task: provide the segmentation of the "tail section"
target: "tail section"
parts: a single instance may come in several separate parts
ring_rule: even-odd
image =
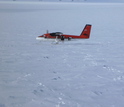
[[[80,36],[81,38],[88,39],[90,36],[91,26],[93,25],[87,24],[86,25],[83,30]]]

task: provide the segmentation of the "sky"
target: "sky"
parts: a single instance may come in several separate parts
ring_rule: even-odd
[[[66,2],[66,1],[69,2],[71,1],[76,2],[124,2],[124,0],[0,0],[1,1],[45,1],[56,2],[60,1],[63,2],[61,1]]]

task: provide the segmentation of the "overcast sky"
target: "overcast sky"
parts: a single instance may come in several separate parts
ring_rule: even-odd
[[[66,2],[67,1],[67,2],[71,1],[76,2],[124,2],[124,0],[1,0],[0,1],[52,1],[50,2],[55,1],[53,2],[58,1],[62,1]]]

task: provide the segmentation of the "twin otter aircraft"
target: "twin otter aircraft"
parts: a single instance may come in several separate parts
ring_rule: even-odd
[[[63,41],[66,39],[70,40],[73,39],[89,39],[90,35],[91,27],[93,25],[87,24],[86,24],[83,30],[80,35],[81,36],[70,35],[64,34],[60,32],[48,33],[42,35],[37,37],[36,39],[44,40],[47,39],[55,39],[57,41],[59,38],[62,42]]]

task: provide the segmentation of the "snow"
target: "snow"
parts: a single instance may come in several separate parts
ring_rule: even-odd
[[[124,16],[123,12],[124,8],[124,3],[60,3],[40,2],[0,2],[0,70],[0,107],[124,107],[124,62],[124,49],[123,51],[124,43],[124,32],[123,28],[124,24]],[[76,40],[61,42],[57,45],[50,41],[40,41],[36,40],[36,37],[46,32],[47,29],[50,32],[54,32],[59,31],[68,34],[79,35],[86,24],[92,24],[91,38],[87,40]]]

